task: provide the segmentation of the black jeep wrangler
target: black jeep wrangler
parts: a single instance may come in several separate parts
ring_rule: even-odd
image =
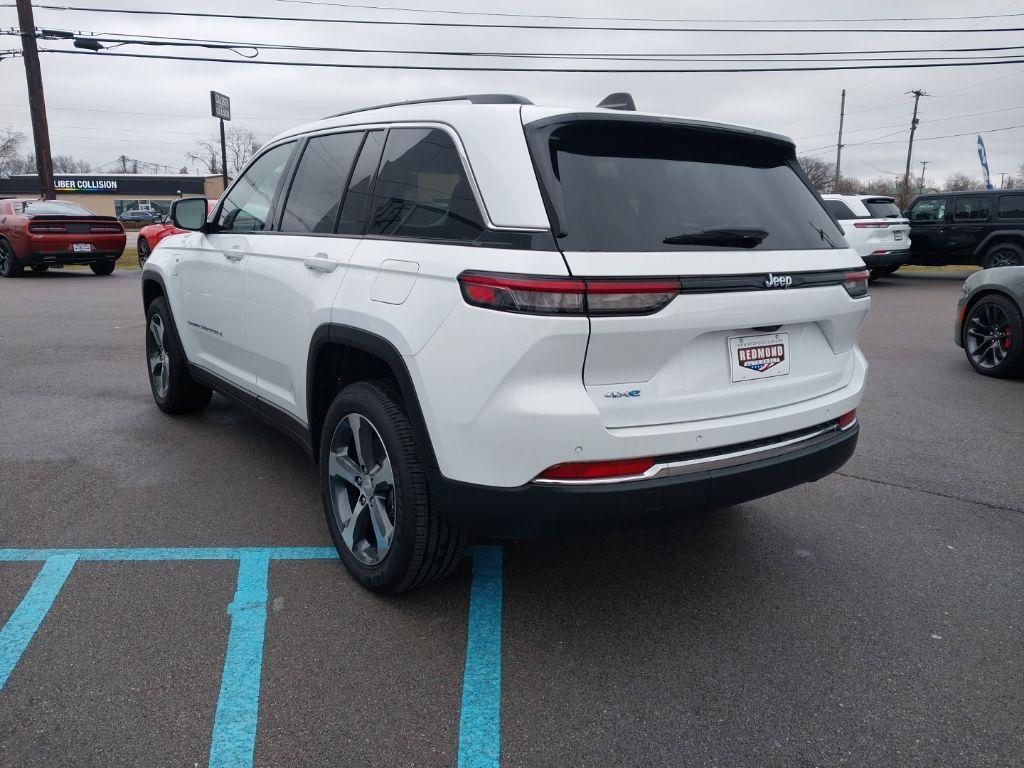
[[[908,263],[923,265],[976,264],[987,268],[1001,266],[1024,266],[1024,189],[922,194],[915,198],[904,213],[911,226],[911,247]]]

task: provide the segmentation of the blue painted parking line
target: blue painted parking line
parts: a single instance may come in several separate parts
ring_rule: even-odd
[[[45,618],[52,604],[71,571],[76,561],[75,554],[54,554],[46,558],[42,568],[28,591],[0,632],[0,690],[2,690],[15,666],[37,630]]]
[[[499,546],[481,546],[475,548],[473,555],[473,577],[471,589],[468,622],[467,645],[461,708],[458,753],[458,768],[498,768],[500,756],[501,653],[503,593],[502,550]]]
[[[239,560],[236,593],[228,609],[231,620],[211,743],[209,765],[213,768],[249,768],[253,765],[267,609],[269,563],[273,560],[335,560],[338,553],[327,547],[192,548],[0,549],[0,562],[43,562],[43,566],[28,592],[0,632],[0,692],[46,616],[76,562],[220,560]],[[502,550],[497,546],[479,546],[472,549],[473,562],[458,748],[458,768],[498,768],[500,757],[501,654],[503,589]]]
[[[267,611],[269,558],[260,554],[247,554],[240,559],[235,596],[227,611],[232,618],[214,724],[209,761],[210,768],[246,768],[252,765],[256,734],[264,639]]]

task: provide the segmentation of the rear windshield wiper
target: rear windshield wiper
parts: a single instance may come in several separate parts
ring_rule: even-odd
[[[809,221],[810,226],[817,232],[822,240],[826,242],[830,247],[834,248],[838,247],[837,243],[830,238],[825,232],[824,229],[814,224],[813,222]]]
[[[729,246],[745,248],[754,248],[771,234],[766,230],[755,228],[709,228],[699,231],[681,234],[664,238],[663,243],[670,245],[685,245],[690,244],[720,246]]]

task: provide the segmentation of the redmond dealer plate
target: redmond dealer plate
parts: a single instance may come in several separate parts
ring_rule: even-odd
[[[762,335],[732,337],[728,338],[728,346],[730,361],[730,373],[732,382],[750,381],[786,375],[790,372],[790,349],[788,332]]]

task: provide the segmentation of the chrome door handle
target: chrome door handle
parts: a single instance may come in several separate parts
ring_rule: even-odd
[[[224,256],[229,260],[234,261],[238,261],[242,259],[245,254],[239,250],[237,246],[232,250],[223,252]]]
[[[333,272],[339,266],[339,262],[329,258],[327,258],[327,254],[320,253],[313,257],[307,258],[303,261],[306,268],[313,271],[317,271],[327,273]]]

